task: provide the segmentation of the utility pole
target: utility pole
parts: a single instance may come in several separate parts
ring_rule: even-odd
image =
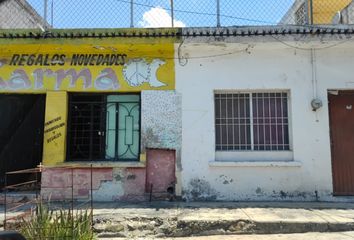
[[[173,29],[174,27],[174,2],[175,1],[171,0],[171,25]]]
[[[220,0],[216,0],[217,2],[217,27],[220,27],[221,26],[220,21]]]
[[[313,15],[313,0],[310,0],[310,24],[313,25],[314,24]]]
[[[44,14],[43,16],[44,20],[43,18],[44,22],[43,27],[46,32],[47,28],[47,10],[48,0],[44,0]]]
[[[133,28],[134,26],[134,10],[133,12],[134,4],[134,0],[131,0],[130,9],[130,27]]]

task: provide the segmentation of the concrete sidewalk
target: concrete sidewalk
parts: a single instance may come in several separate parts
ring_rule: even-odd
[[[302,202],[253,202],[249,203],[199,202],[188,203],[182,202],[154,202],[137,204],[123,203],[94,203],[94,227],[100,239],[110,239],[118,237],[139,238],[174,237],[182,237],[214,235],[255,234],[277,234],[323,232],[335,232],[354,231],[354,203],[324,203]],[[3,206],[0,206],[0,228],[3,221]]]
[[[249,234],[276,234],[295,233],[318,232],[333,232],[354,231],[354,203],[309,203],[305,202],[297,203],[292,202],[282,203],[223,203],[213,202],[211,203],[157,202],[151,203],[132,204],[112,203],[94,203],[95,229],[98,233],[100,238],[125,237],[180,237],[214,235]]]

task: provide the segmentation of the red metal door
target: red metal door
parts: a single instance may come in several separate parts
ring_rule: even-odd
[[[338,94],[329,94],[330,123],[331,133],[332,163],[333,187],[334,195],[354,195],[354,91],[339,91]]]
[[[168,196],[169,191],[168,189],[172,187],[174,190],[176,181],[175,174],[175,151],[173,150],[151,149],[147,149],[147,164],[146,171],[147,169],[146,178],[146,191],[154,193],[154,197],[163,197],[167,194]]]

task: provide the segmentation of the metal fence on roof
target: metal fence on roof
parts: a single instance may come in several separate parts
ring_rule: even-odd
[[[195,27],[238,26],[260,26],[293,25],[340,24],[354,24],[354,4],[352,0],[236,0],[98,0],[0,0],[0,29],[33,28],[52,28],[57,29],[80,28],[138,28],[171,27]]]

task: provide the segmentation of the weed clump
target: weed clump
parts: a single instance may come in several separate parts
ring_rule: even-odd
[[[91,226],[91,212],[88,210],[75,210],[77,211],[58,209],[60,210],[51,210],[49,206],[47,206],[40,201],[28,217],[22,218],[20,225],[19,232],[24,235],[27,239],[46,240],[48,239],[55,240],[76,239],[74,240],[91,240],[96,238]]]

